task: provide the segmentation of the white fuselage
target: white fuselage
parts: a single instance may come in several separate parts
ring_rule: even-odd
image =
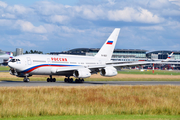
[[[94,57],[85,56],[67,55],[46,55],[33,54],[29,55],[23,55],[12,58],[16,60],[17,61],[11,62],[10,61],[8,65],[13,68],[18,72],[31,75],[60,75],[62,74],[63,76],[65,71],[66,73],[66,67],[69,71],[69,69],[78,68],[87,68],[90,66],[94,66],[105,65],[105,61],[101,59],[98,59]],[[54,72],[55,69],[62,69],[62,72],[59,73]]]

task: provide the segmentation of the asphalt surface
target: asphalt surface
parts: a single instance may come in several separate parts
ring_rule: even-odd
[[[1,72],[10,72],[8,71],[0,71]]]
[[[180,81],[96,81],[90,82],[92,81],[86,81],[83,83],[66,83],[62,81],[54,82],[38,81],[31,81],[27,83],[22,81],[0,81],[0,87],[8,87],[25,86],[29,87],[36,86],[89,86],[106,85],[117,85],[121,86],[128,85],[175,85],[180,86]]]

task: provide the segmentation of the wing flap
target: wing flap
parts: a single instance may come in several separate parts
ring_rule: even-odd
[[[52,68],[51,71],[53,73],[65,72],[69,71],[73,71],[79,69],[81,67],[76,67],[78,66],[74,67],[63,67],[59,68],[55,67],[57,68]]]

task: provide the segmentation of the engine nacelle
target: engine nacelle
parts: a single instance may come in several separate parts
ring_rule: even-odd
[[[106,67],[100,70],[100,72],[101,76],[112,77],[112,76],[116,76],[117,75],[117,71],[114,67],[110,66],[108,67]]]
[[[91,76],[90,70],[86,68],[82,68],[82,69],[75,70],[73,73],[73,76],[77,78],[87,78]]]

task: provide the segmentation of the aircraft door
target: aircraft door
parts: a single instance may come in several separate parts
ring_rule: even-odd
[[[31,61],[30,57],[27,57],[27,64],[30,65],[31,65]]]
[[[49,57],[48,59],[47,57],[47,61],[48,65],[50,65],[50,61],[51,62]]]
[[[99,62],[100,66],[102,63],[102,61],[100,59]]]

